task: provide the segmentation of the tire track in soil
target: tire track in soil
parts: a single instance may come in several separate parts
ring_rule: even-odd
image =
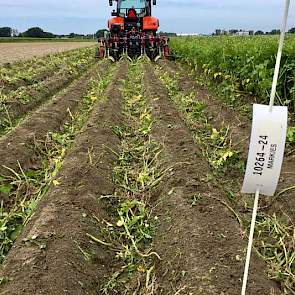
[[[207,90],[202,87],[199,87],[193,79],[189,77],[182,67],[179,64],[167,61],[161,61],[160,66],[172,76],[179,74],[179,81],[178,86],[186,95],[196,90],[196,100],[205,103],[206,106],[204,112],[209,121],[212,126],[221,128],[225,123],[230,126],[232,140],[233,144],[240,143],[239,146],[242,150],[241,158],[245,161],[247,160],[249,139],[251,131],[251,120],[246,116],[237,111],[233,108],[231,108],[217,98],[211,95]],[[295,212],[293,209],[295,206],[294,190],[290,190],[277,198],[260,199],[261,206],[267,208],[263,210],[270,215],[278,213],[288,220],[293,224],[295,223]],[[291,156],[284,159],[280,180],[278,186],[277,193],[289,187],[294,187],[295,163],[295,158]],[[243,173],[232,173],[232,175],[226,175],[227,178],[235,179],[236,184],[241,184],[243,181]],[[242,210],[244,214],[243,208],[238,208]],[[240,190],[240,186],[236,189]]]
[[[170,100],[166,88],[156,77],[151,66],[145,65],[145,86],[153,108],[156,119],[154,133],[156,140],[163,143],[164,151],[164,159],[168,167],[174,165],[174,171],[162,184],[158,191],[160,198],[155,214],[159,216],[161,223],[154,241],[155,249],[164,260],[156,263],[157,280],[160,288],[159,294],[187,294],[191,292],[195,294],[224,294],[229,295],[240,294],[244,263],[237,257],[243,257],[243,252],[246,247],[246,241],[243,241],[238,223],[226,207],[211,197],[224,198],[223,192],[212,185],[207,177],[210,171],[206,160],[201,157],[201,152],[195,144],[187,127],[173,104]],[[248,294],[260,294],[267,295],[271,294],[271,289],[278,291],[276,284],[266,278],[264,274],[264,264],[253,256],[249,281]],[[192,206],[193,196],[197,196],[196,205]]]
[[[121,109],[122,97],[120,90],[127,75],[127,63],[120,63],[113,80],[106,90],[108,101],[98,104],[93,111],[82,133],[77,136],[74,146],[66,158],[62,169],[58,177],[60,185],[52,188],[50,192],[41,200],[39,207],[10,252],[4,265],[0,275],[8,277],[8,282],[1,287],[0,295],[33,294],[59,295],[64,294],[98,294],[98,288],[111,273],[111,254],[99,245],[95,244],[90,245],[86,233],[95,235],[97,228],[97,223],[92,216],[105,219],[107,214],[104,207],[98,203],[97,196],[112,194],[115,189],[111,178],[113,162],[117,160],[114,154],[107,152],[105,145],[118,152],[119,139],[113,133],[110,126],[121,123],[122,119]],[[80,249],[82,249],[93,255],[91,261],[86,261]],[[35,243],[23,242],[33,236],[37,236]],[[89,148],[92,152],[93,166],[89,160]],[[45,250],[40,249],[41,244],[46,246]]]
[[[11,175],[10,171],[2,166],[5,166],[19,172],[19,163],[23,170],[26,171],[31,168],[35,169],[40,168],[42,159],[38,158],[36,150],[34,147],[36,141],[45,140],[46,136],[49,132],[53,132],[62,128],[63,124],[69,119],[70,115],[68,111],[74,112],[78,106],[81,99],[87,92],[90,79],[99,74],[103,74],[108,67],[108,64],[101,64],[86,72],[78,81],[77,79],[66,91],[66,92],[56,96],[53,100],[36,111],[22,123],[16,127],[9,133],[1,138],[0,139],[0,148],[1,152],[0,157],[0,175],[4,176]]]

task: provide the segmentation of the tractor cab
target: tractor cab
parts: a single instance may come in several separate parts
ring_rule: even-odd
[[[125,18],[140,18],[151,15],[151,1],[147,0],[116,0],[117,2],[117,9],[113,11],[113,16],[119,16]],[[112,5],[113,1],[111,0],[110,1],[110,5]]]
[[[155,17],[152,16],[152,5],[156,5],[156,0],[109,0],[110,7],[112,6],[114,1],[116,1],[116,8],[112,13],[112,17],[108,22],[109,33],[107,37],[99,39],[99,48],[97,56],[102,58],[107,57],[114,61],[118,60],[125,54],[131,59],[145,55],[146,55],[152,60],[156,60],[163,56],[166,58],[169,56],[169,48],[168,44],[169,38],[157,34],[159,26],[159,20]]]
[[[117,9],[120,16],[129,18],[136,17],[142,17],[146,16],[150,14],[150,8],[149,1],[141,0],[119,0]]]
[[[112,13],[113,18],[109,20],[108,26],[111,32],[113,28],[117,31],[120,26],[122,31],[129,32],[135,27],[139,32],[153,32],[155,36],[159,26],[159,22],[157,18],[151,16],[152,4],[156,5],[156,0],[115,0],[117,3],[117,7]],[[108,0],[112,6],[113,4],[113,0]]]

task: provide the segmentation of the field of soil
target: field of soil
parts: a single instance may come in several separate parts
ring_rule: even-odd
[[[106,60],[92,60],[84,64],[72,78],[64,76],[65,81],[53,76],[49,83],[59,85],[49,89],[45,99],[32,92],[23,111],[21,121],[15,113],[16,123],[10,122],[0,138],[0,295],[61,295],[65,294],[78,295],[124,295],[239,295],[241,289],[253,197],[241,194],[240,189],[243,178],[243,164],[246,159],[251,124],[248,116],[225,104],[199,83],[197,77],[188,74],[188,70],[178,62],[163,60],[156,64],[146,60],[132,62],[125,60],[113,64]],[[280,227],[285,234],[279,240],[287,239],[294,221],[294,199],[293,195],[295,158],[292,151],[287,150],[278,195],[273,199],[261,199],[255,247],[251,263],[247,295],[272,295],[293,294],[292,275],[286,265],[284,279],[275,277],[275,259],[266,259],[271,244],[276,246],[277,258],[292,251],[291,238],[282,251],[266,224],[276,211],[276,229]],[[26,57],[86,46],[90,43],[60,44],[0,44],[3,63]],[[18,87],[5,82],[2,90]],[[49,79],[38,74],[35,83]],[[225,159],[219,152],[233,152]],[[19,102],[8,101],[3,110],[10,106]],[[32,86],[23,84],[23,91]],[[67,71],[67,75],[73,75],[73,71]],[[39,99],[38,104],[29,102]]]
[[[63,42],[65,43],[58,42],[54,43],[54,42],[49,43],[43,42],[45,43],[40,43],[0,43],[0,49],[1,55],[0,60],[0,64],[10,63],[15,62],[21,60],[48,55],[48,54],[66,51],[78,48],[82,48],[90,46],[96,42],[90,43],[92,42]]]

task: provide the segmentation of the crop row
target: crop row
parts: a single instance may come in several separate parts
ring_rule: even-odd
[[[278,41],[277,37],[264,37],[184,37],[172,38],[171,43],[172,49],[177,57],[195,69],[204,73],[218,82],[222,83],[230,100],[234,100],[241,95],[241,92],[248,94],[254,95],[259,103],[267,103],[269,98],[272,82],[278,46]],[[289,36],[286,40],[283,55],[276,96],[276,103],[289,106],[291,111],[295,112],[295,39]]]
[[[65,53],[50,55],[44,58],[37,58],[32,61],[28,61],[20,62],[4,67],[0,69],[0,129],[1,133],[5,133],[15,126],[19,119],[23,117],[27,113],[40,105],[81,75],[83,71],[87,70],[91,64],[93,59],[93,48],[88,48],[70,51]]]
[[[30,60],[17,62],[12,64],[8,64],[0,68],[0,94],[8,92],[10,90],[14,90],[22,86],[26,86],[36,84],[41,80],[51,75],[57,71],[60,71],[69,67],[69,65],[76,67],[82,66],[89,62],[93,48],[84,48],[82,49],[77,49],[61,53],[53,54],[49,55],[45,57],[36,57]]]
[[[59,185],[58,181],[54,179],[62,167],[68,150],[71,148],[77,135],[86,123],[96,102],[101,99],[104,91],[110,82],[112,77],[114,68],[110,68],[109,75],[94,77],[88,82],[88,91],[80,99],[76,110],[68,110],[70,116],[65,123],[61,126],[59,131],[55,131],[49,130],[45,139],[40,139],[36,138],[34,143],[31,144],[32,153],[37,155],[34,157],[41,158],[41,163],[26,170],[19,164],[19,169],[15,170],[9,167],[2,167],[11,172],[11,176],[0,176],[0,265],[6,256],[17,237],[21,232],[24,226],[36,209],[39,202],[48,192],[50,187]],[[66,99],[62,96],[61,99]]]
[[[243,128],[238,127],[244,119],[240,116],[238,112],[233,111],[226,123],[222,120],[218,120],[218,114],[216,114],[216,109],[208,104],[208,100],[204,99],[193,87],[183,86],[182,75],[176,72],[166,72],[165,68],[157,67],[156,73],[159,78],[168,89],[170,97],[173,101],[185,120],[195,141],[201,149],[203,157],[206,159],[211,169],[211,183],[214,183],[221,188],[226,194],[225,203],[229,206],[228,208],[236,217],[243,232],[247,233],[249,229],[250,223],[249,215],[244,215],[248,210],[244,211],[243,207],[250,207],[247,203],[250,198],[244,199],[242,194],[240,194],[240,188],[245,170],[246,161],[246,142],[239,139],[246,136],[242,131],[248,123],[242,123]],[[294,249],[295,243],[294,228],[291,221],[286,218],[287,212],[282,211],[275,214],[269,212],[261,206],[258,215],[256,227],[255,246],[258,256],[267,263],[267,273],[269,277],[279,283],[283,294],[294,294],[295,279],[294,272]],[[282,192],[294,189],[294,186],[288,187],[288,182],[286,179],[280,185],[285,188],[280,191]],[[290,156],[294,151],[291,142],[288,142],[287,149]],[[199,201],[196,197],[192,203],[195,204]],[[219,104],[219,108],[222,114],[222,104]],[[231,181],[231,175],[235,175]],[[284,170],[282,175],[287,174]]]

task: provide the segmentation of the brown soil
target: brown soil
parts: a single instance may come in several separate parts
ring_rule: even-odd
[[[91,46],[95,44],[95,42],[55,42],[57,43],[51,42],[53,43],[0,43],[0,49],[1,55],[0,64],[11,63],[19,60],[23,60],[30,59],[34,57],[43,56],[53,53],[61,52],[70,50],[78,48],[82,48]]]
[[[59,69],[57,68],[49,68],[51,69],[46,69],[39,72],[36,75],[33,80],[34,81],[21,80],[21,79],[16,82],[11,83],[11,82],[4,83],[6,82],[0,80],[0,87],[2,88],[1,90],[3,94],[9,94],[9,92],[14,91],[20,88],[21,87],[27,87],[31,85],[37,84],[40,82],[45,80],[50,77],[54,75],[54,73]]]
[[[242,153],[242,159],[246,160],[248,153],[248,147],[249,137],[251,130],[251,122],[248,117],[227,106],[219,99],[213,96],[204,88],[197,85],[187,74],[181,66],[176,63],[168,62],[161,62],[161,66],[164,70],[173,75],[176,73],[180,73],[179,88],[185,93],[189,93],[194,90],[197,94],[195,99],[205,103],[206,107],[205,112],[210,124],[215,127],[220,128],[226,124],[230,127],[231,133],[231,137],[233,144],[240,148]],[[295,212],[293,209],[295,206],[295,190],[294,188],[277,197],[269,198],[265,198],[261,200],[261,205],[265,212],[270,214],[277,213],[287,219],[291,224],[295,225]],[[278,193],[287,188],[294,187],[295,164],[295,160],[294,156],[285,156],[280,179],[277,191]],[[234,180],[230,183],[238,186],[236,191],[239,191],[244,175],[235,172],[231,175],[226,175],[227,181],[231,178]],[[285,153],[289,153],[288,149]],[[246,196],[240,196],[243,198]]]
[[[101,288],[120,267],[108,247],[90,241],[87,233],[99,238],[105,220],[111,220],[116,208],[105,202],[99,202],[97,197],[113,194],[115,189],[111,175],[116,156],[110,151],[119,152],[119,138],[113,134],[112,127],[123,123],[121,90],[127,75],[127,63],[119,63],[117,71],[106,92],[108,100],[97,103],[86,125],[76,139],[73,147],[66,157],[61,171],[58,176],[59,185],[52,187],[48,193],[40,202],[38,208],[11,250],[0,270],[0,277],[8,277],[8,282],[0,286],[0,295],[40,294],[53,295],[72,294],[70,295],[102,294]],[[190,132],[190,128],[169,97],[166,87],[156,78],[152,65],[144,65],[146,94],[149,99],[155,121],[152,136],[164,146],[161,158],[163,169],[173,167],[153,194],[154,214],[159,217],[160,223],[154,242],[154,249],[162,258],[156,261],[157,290],[154,295],[181,295],[196,294],[233,295],[240,294],[247,240],[234,214],[227,207],[226,184],[222,190],[220,183],[212,180],[210,168],[203,157]],[[0,163],[17,169],[17,159],[25,169],[40,165],[32,145],[34,139],[43,139],[49,130],[58,130],[67,118],[67,108],[74,109],[78,105],[78,100],[86,91],[89,77],[103,70],[95,68],[70,87],[67,92],[38,111],[7,135],[0,139]],[[239,144],[245,158],[247,153],[247,143],[250,127],[249,119],[229,108],[200,87],[175,63],[163,62],[162,67],[172,73],[181,72],[180,86],[183,93],[197,92],[196,99],[203,101],[206,105],[205,114],[214,127],[220,128],[225,124],[230,125],[232,141]],[[277,284],[267,278],[265,274],[265,264],[253,254],[247,295],[281,295]],[[293,218],[294,189],[279,197],[268,210],[280,210]],[[285,163],[280,184],[281,188],[291,185],[294,178],[294,158],[289,158]],[[219,182],[228,181],[236,184],[241,181],[243,175],[236,172],[222,177]],[[0,168],[0,174],[6,171]]]
[[[167,177],[160,190],[161,196],[156,212],[160,219],[161,223],[154,241],[155,249],[163,259],[156,264],[157,277],[160,290],[158,294],[188,294],[192,292],[196,294],[240,294],[244,263],[244,251],[247,245],[247,241],[242,239],[240,227],[232,214],[222,202],[226,199],[223,192],[213,185],[208,178],[210,169],[193,140],[188,129],[174,106],[169,99],[167,91],[160,81],[156,78],[150,66],[146,66],[145,85],[153,107],[156,120],[155,137],[164,145],[164,158],[168,166],[174,166],[173,173]],[[264,273],[265,266],[255,255],[252,261],[249,280],[248,294],[260,294],[269,295],[274,290],[279,295],[279,290],[275,284],[269,280]],[[195,197],[196,204],[192,205]]]
[[[240,142],[244,142],[243,155],[246,159],[248,151],[248,145],[247,147],[250,131],[251,133],[251,124],[248,118],[239,113],[233,108],[229,107],[224,103],[209,93],[207,89],[199,86],[194,82],[182,68],[175,63],[169,62],[161,62],[161,67],[171,75],[175,75],[177,72],[180,76],[179,85],[180,90],[187,94],[192,92],[196,92],[196,100],[203,102],[206,106],[204,112],[206,117],[211,125],[218,128],[225,127],[229,126],[231,131],[230,135],[234,143]]]
[[[107,67],[106,63],[102,65],[96,66],[85,74],[79,80],[74,82],[66,91],[66,92],[56,96],[52,101],[45,105],[35,112],[22,123],[5,136],[0,139],[0,148],[1,152],[0,157],[0,161],[1,165],[0,170],[0,175],[6,175],[10,172],[2,166],[5,166],[17,171],[19,170],[18,162],[24,171],[40,168],[41,160],[37,156],[37,152],[35,148],[35,142],[45,140],[46,136],[49,131],[53,132],[60,129],[69,117],[68,109],[73,113],[82,97],[86,94],[91,77],[104,73]]]
[[[41,202],[39,207],[34,216],[30,221],[8,256],[0,275],[8,276],[9,281],[1,287],[0,295],[9,294],[52,294],[56,295],[65,294],[99,294],[100,285],[110,273],[112,269],[110,261],[110,254],[99,245],[93,244],[89,247],[89,239],[85,233],[96,235],[98,226],[97,219],[102,220],[107,217],[103,207],[98,203],[97,196],[112,194],[114,190],[111,178],[112,164],[116,157],[106,149],[106,145],[114,151],[118,151],[118,139],[112,132],[110,127],[122,121],[121,110],[121,104],[122,98],[119,89],[127,72],[127,67],[124,62],[119,67],[112,84],[107,89],[108,101],[97,105],[83,131],[78,137],[73,148],[67,157],[58,178],[60,185],[53,188]],[[91,260],[86,260],[81,250],[91,254]],[[88,153],[91,148],[93,164],[90,163]],[[27,242],[32,237],[37,237],[33,241]],[[42,250],[41,245],[47,248]]]
[[[16,100],[4,102],[6,110],[0,111],[0,116],[6,117],[6,112],[9,112],[9,117],[12,123],[15,124],[17,119],[24,116],[29,112],[33,111],[45,101],[46,101],[55,94],[59,91],[68,86],[77,76],[70,73],[65,73],[62,75],[54,75],[48,78],[42,82],[43,86],[39,89],[34,87],[34,85],[30,86],[25,90],[28,95],[29,101],[24,102],[18,101],[14,101]]]

